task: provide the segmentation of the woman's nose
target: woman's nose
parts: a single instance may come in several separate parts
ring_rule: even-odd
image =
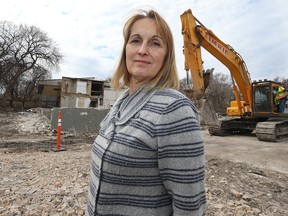
[[[142,43],[140,47],[139,48],[138,54],[143,55],[149,54],[148,53],[148,44],[146,43]]]

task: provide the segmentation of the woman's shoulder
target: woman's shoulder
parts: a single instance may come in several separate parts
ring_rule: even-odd
[[[195,106],[191,100],[189,98],[179,91],[174,89],[168,88],[166,89],[158,89],[155,93],[153,97],[151,98],[150,102],[157,104],[161,104],[162,107],[167,107],[167,108],[171,106],[182,107],[186,107],[184,106],[190,107],[195,111],[197,110]]]
[[[179,91],[174,89],[168,88],[166,89],[160,89],[154,94],[155,98],[160,101],[166,101],[167,103],[175,101],[180,99],[181,100],[187,100],[191,101],[186,96]]]
[[[169,114],[177,112],[183,113],[191,115],[191,112],[198,114],[198,110],[190,99],[182,93],[174,89],[166,88],[168,89],[160,89],[156,91],[154,95],[151,99],[148,104],[151,107],[156,110],[161,110],[163,114],[164,113],[168,113]]]

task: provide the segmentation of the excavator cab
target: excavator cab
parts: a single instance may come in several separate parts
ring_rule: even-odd
[[[265,81],[253,82],[252,84],[253,104],[253,115],[257,117],[265,116],[268,117],[276,117],[280,115],[285,115],[278,112],[278,106],[275,102],[276,93],[278,89],[281,84],[277,82],[264,80]]]

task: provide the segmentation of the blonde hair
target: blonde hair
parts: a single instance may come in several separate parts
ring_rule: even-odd
[[[155,20],[158,30],[167,48],[167,52],[164,58],[162,67],[158,73],[148,84],[146,88],[149,90],[155,87],[160,88],[168,88],[179,89],[179,80],[176,65],[175,52],[173,36],[171,30],[166,22],[156,11],[152,10],[147,11],[143,10],[138,10],[137,13],[130,17],[126,22],[123,29],[124,43],[121,55],[120,60],[117,66],[111,81],[112,85],[115,89],[120,89],[124,87],[129,85],[130,76],[126,64],[126,45],[130,36],[132,27],[135,22],[141,19],[145,18],[149,18]]]

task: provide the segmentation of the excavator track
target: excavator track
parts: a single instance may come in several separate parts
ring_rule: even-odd
[[[226,130],[224,130],[219,126],[210,126],[209,128],[208,126],[208,130],[210,134],[211,135],[220,136],[224,136],[228,134]]]
[[[220,136],[225,136],[235,134],[233,135],[239,134],[237,135],[244,134],[251,134],[253,131],[253,129],[242,129],[244,128],[238,129],[224,129],[220,127],[222,126],[210,126],[208,127],[208,131],[211,135]]]
[[[276,119],[278,120],[271,119],[273,120],[268,120],[263,122],[259,122],[256,126],[256,135],[259,140],[264,141],[275,142],[279,142],[284,140],[288,140],[288,120],[286,119],[282,120]]]
[[[248,119],[236,117],[227,117],[227,116],[220,119],[219,118],[219,123],[214,125],[209,125],[208,130],[211,135],[220,136],[225,136],[235,134],[233,135],[247,134],[251,134],[255,128],[257,123],[262,120],[260,119]]]

